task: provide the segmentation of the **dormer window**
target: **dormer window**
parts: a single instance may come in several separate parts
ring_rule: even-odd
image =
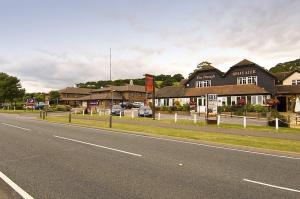
[[[205,80],[203,81],[196,81],[196,88],[203,87],[210,87],[211,85],[211,80]]]
[[[252,84],[257,85],[257,76],[250,76],[248,77],[237,77],[237,84],[239,85]]]

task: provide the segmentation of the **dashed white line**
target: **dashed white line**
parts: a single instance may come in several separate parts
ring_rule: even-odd
[[[104,146],[94,144],[82,141],[69,138],[53,135],[53,136],[57,138],[66,140],[79,143],[92,146],[102,148],[109,150],[115,151],[118,152],[127,154],[140,157],[143,155],[135,153],[134,153],[121,150],[117,149]]]
[[[242,180],[248,182],[261,185],[270,187],[284,190],[295,192],[300,193],[300,190],[293,189],[279,186],[269,184],[265,183],[252,180],[246,179],[244,179]]]
[[[31,196],[25,191],[16,184],[11,180],[4,174],[0,171],[0,178],[6,183],[13,189],[22,197],[25,199],[35,199]]]
[[[16,128],[21,129],[26,131],[30,131],[30,129],[25,128],[18,126],[10,124],[4,123],[0,123],[3,125],[4,125]]]

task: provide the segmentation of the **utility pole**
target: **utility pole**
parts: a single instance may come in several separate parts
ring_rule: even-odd
[[[113,100],[113,91],[111,91],[111,100],[112,98],[111,102],[110,113],[109,124],[109,128],[112,128],[112,114]],[[112,72],[111,67],[111,47],[110,49],[110,81],[112,81],[112,77],[111,70]]]

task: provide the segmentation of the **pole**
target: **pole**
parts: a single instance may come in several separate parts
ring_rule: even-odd
[[[152,103],[153,111],[152,109],[153,116],[153,120],[155,120],[155,80],[153,75],[153,86],[152,99]]]
[[[208,123],[208,94],[206,94],[206,123]]]
[[[69,123],[71,123],[71,112],[69,112]]]
[[[220,116],[221,117],[218,113],[217,118],[217,122],[218,128],[220,125],[220,118],[221,120]]]
[[[279,127],[279,122],[277,117],[275,120],[276,131],[278,131]]]
[[[194,122],[196,125],[197,121],[197,116],[195,112],[194,114]]]
[[[175,123],[177,123],[177,113],[175,113],[174,118]]]
[[[246,116],[244,116],[243,119],[243,127],[246,128],[247,124],[246,120]]]

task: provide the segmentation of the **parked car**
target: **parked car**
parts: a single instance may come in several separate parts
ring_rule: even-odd
[[[122,102],[118,104],[120,105],[120,106],[125,109],[130,109],[134,106],[129,102]]]
[[[113,105],[111,113],[111,115],[115,115],[119,116],[121,112],[122,117],[123,115],[124,117],[124,109],[119,105]]]
[[[139,108],[145,105],[144,104],[143,102],[135,102],[132,104],[134,108]]]
[[[138,116],[141,117],[152,117],[152,113],[153,115],[152,110],[149,106],[141,106],[138,111]]]

